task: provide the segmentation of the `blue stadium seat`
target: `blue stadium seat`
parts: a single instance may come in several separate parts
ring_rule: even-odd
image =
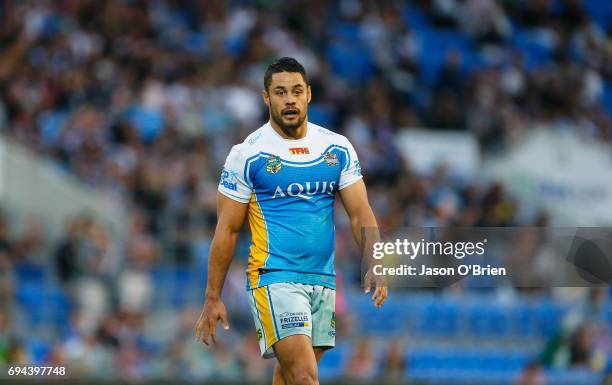
[[[27,322],[29,323],[28,327],[36,327],[42,324],[44,320],[44,309],[43,305],[44,299],[45,287],[39,283],[29,283],[20,283],[17,289],[17,298],[19,303],[24,309],[28,317]]]
[[[402,12],[402,19],[404,23],[414,30],[422,30],[431,28],[430,23],[426,14],[419,9],[415,7],[409,6],[405,6]]]
[[[432,86],[436,84],[439,73],[449,52],[455,51],[461,55],[464,59],[469,57],[469,62],[474,68],[477,60],[470,40],[456,31],[441,29],[436,29],[432,30],[420,30],[417,35],[420,42],[420,55],[418,60],[420,69],[420,75],[421,79],[425,85]]]
[[[522,52],[525,62],[526,67],[528,70],[532,70],[545,64],[551,61],[553,53],[553,47],[544,43],[542,38],[538,37],[536,33],[527,30],[517,29],[512,37],[512,42],[513,46]]]
[[[416,331],[425,334],[433,334],[448,335],[456,333],[458,331],[459,317],[459,310],[456,304],[441,302],[432,302],[426,305],[422,310],[421,316],[416,327]]]
[[[200,53],[204,53],[209,43],[208,38],[205,33],[199,32],[192,32],[185,35],[181,41],[182,49],[189,53],[197,54]]]
[[[162,133],[164,126],[164,118],[162,112],[142,107],[144,106],[133,106],[127,113],[126,119],[136,127],[144,141],[148,143],[154,140]]]
[[[54,326],[60,330],[68,326],[72,307],[70,300],[64,291],[59,286],[48,286],[45,298],[46,312],[45,310],[46,317]]]
[[[247,47],[247,41],[246,36],[242,36],[238,35],[226,40],[224,44],[224,48],[226,52],[235,57],[241,54]]]
[[[183,308],[187,306],[195,293],[196,271],[189,267],[175,267],[172,271],[173,276],[172,287],[172,293],[171,302],[172,306],[178,309]]]
[[[360,40],[360,29],[359,25],[352,23],[341,21],[337,21],[330,30],[330,34],[335,37],[346,42],[351,42],[359,44]]]
[[[41,365],[46,363],[46,359],[52,348],[46,342],[39,339],[29,339],[25,344],[26,349],[28,352],[31,359],[31,364],[36,365]]]
[[[599,385],[603,383],[604,377],[603,373],[597,373],[582,369],[572,369],[570,370],[555,370],[547,372],[548,382],[549,385]]]
[[[314,123],[320,125],[327,127],[333,127],[335,122],[334,110],[328,106],[320,103],[310,103],[308,110],[308,119]]]
[[[532,352],[528,350],[507,349],[501,348],[494,349],[488,348],[481,349],[459,348],[428,348],[424,349],[414,348],[409,348],[406,353],[407,361],[407,377],[416,380],[438,380],[448,382],[467,382],[487,384],[496,383],[496,384],[509,383],[515,378],[532,356]]]
[[[604,86],[604,89],[602,97],[602,102],[604,106],[604,108],[609,112],[607,113],[612,114],[612,82],[606,82]]]
[[[71,304],[69,299],[60,287],[54,284],[43,284],[39,282],[20,282],[17,289],[17,296],[18,302],[27,316],[26,320],[28,328],[48,327],[52,327],[61,331],[69,322],[69,318],[71,310]]]
[[[323,380],[337,378],[341,376],[352,351],[352,343],[345,341],[335,347],[335,348],[326,351],[319,365],[319,378]]]
[[[181,309],[191,304],[196,298],[200,298],[201,293],[198,288],[203,281],[201,268],[194,268],[190,267],[161,265],[154,267],[149,271],[155,288],[154,293],[153,305],[166,307],[169,306],[177,309]]]
[[[14,266],[13,270],[15,275],[18,282],[23,283],[42,283],[46,279],[47,273],[45,269],[41,266],[25,263],[19,263]]]
[[[468,328],[468,333],[478,336],[493,336],[498,337],[507,336],[510,331],[510,326],[508,310],[496,306],[488,307],[480,305],[468,310],[468,320],[467,324]]]
[[[536,322],[536,331],[539,336],[546,337],[550,337],[559,331],[564,312],[563,309],[551,303],[546,302],[539,304],[536,314],[537,319]]]
[[[364,83],[368,81],[374,73],[374,68],[370,53],[356,41],[351,42],[338,40],[331,43],[328,47],[326,54],[328,60],[334,73],[355,85]],[[351,66],[346,64],[351,62]]]
[[[598,24],[606,31],[612,23],[612,3],[608,0],[583,0],[583,5],[588,14],[592,17],[593,21]]]
[[[395,335],[408,332],[412,327],[415,317],[413,313],[412,307],[399,301],[395,298],[390,298],[381,309],[375,308],[369,295],[360,294],[356,295],[347,295],[346,298],[351,307],[357,310],[360,315],[358,322],[359,331],[365,335],[374,336],[382,336]]]

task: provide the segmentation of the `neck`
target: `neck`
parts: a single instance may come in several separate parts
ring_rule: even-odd
[[[280,126],[271,118],[270,121],[272,127],[279,135],[285,139],[289,139],[294,140],[301,139],[305,137],[307,132],[307,117],[302,124],[295,129],[289,131],[285,130]]]

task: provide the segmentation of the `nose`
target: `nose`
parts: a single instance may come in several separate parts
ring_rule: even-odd
[[[296,99],[294,95],[291,94],[293,93],[288,93],[286,98],[285,103],[287,106],[292,106],[296,104]]]

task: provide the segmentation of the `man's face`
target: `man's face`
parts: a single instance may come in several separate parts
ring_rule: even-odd
[[[292,134],[299,127],[303,124],[307,116],[307,108],[311,98],[311,91],[309,86],[307,86],[302,76],[299,72],[280,72],[272,75],[270,85],[267,90],[263,91],[264,100],[270,111],[271,118],[284,132]]]

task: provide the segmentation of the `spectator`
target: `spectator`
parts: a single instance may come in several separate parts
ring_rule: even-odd
[[[380,375],[390,382],[401,382],[405,375],[406,369],[406,359],[404,355],[404,347],[399,341],[392,341],[389,345],[382,361],[382,363]]]
[[[376,374],[376,366],[377,364],[376,359],[372,350],[372,346],[370,341],[366,339],[361,339],[356,344],[354,352],[348,362],[344,373],[346,377],[355,380],[363,380],[372,379]]]
[[[542,367],[540,363],[536,362],[533,362],[526,365],[521,375],[516,379],[515,385],[546,385],[547,383],[545,374]]]

